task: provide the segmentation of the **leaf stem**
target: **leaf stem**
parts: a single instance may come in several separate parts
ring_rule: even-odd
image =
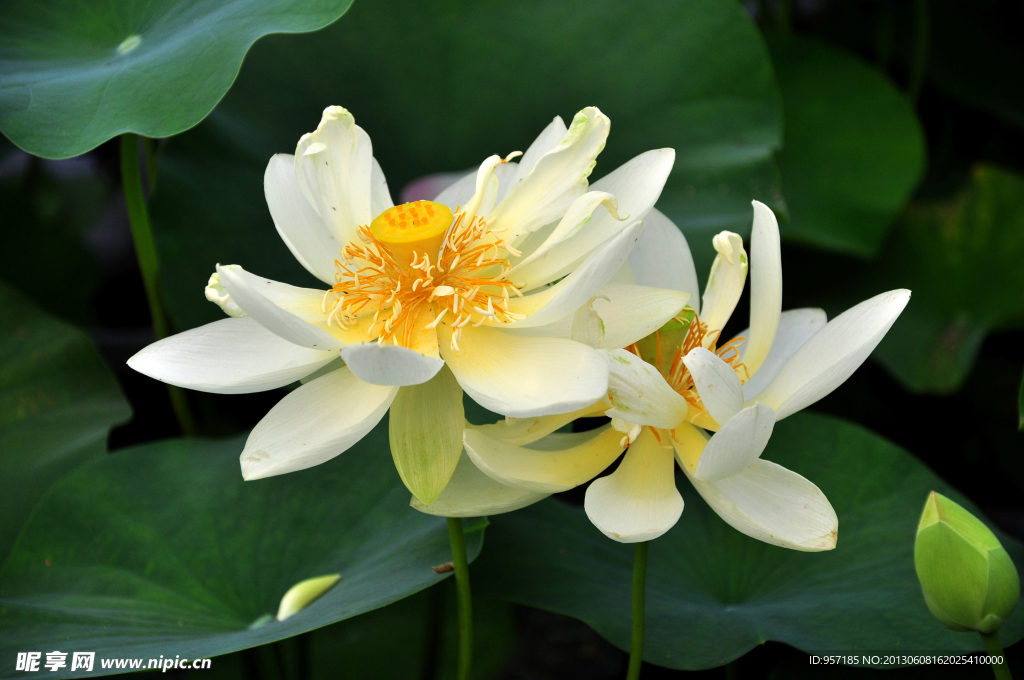
[[[997,680],[1012,680],[1012,678],[1003,648],[999,640],[998,631],[994,631],[988,634],[980,633],[990,657],[1000,657],[1001,663],[992,663],[993,672]]]
[[[647,563],[649,542],[645,541],[636,543],[635,548],[632,594],[632,632],[630,657],[626,680],[637,680],[640,675],[642,663],[645,628],[645,595]]]
[[[466,547],[462,523],[462,518],[447,518],[457,594],[457,613],[459,633],[457,680],[469,680],[470,676],[472,653],[472,606]]]
[[[151,227],[142,180],[140,161],[140,137],[133,133],[123,133],[121,137],[121,179],[132,235],[155,334],[159,340],[170,335],[170,325],[161,300],[159,289],[159,263]],[[196,433],[195,423],[185,394],[180,388],[168,385],[168,389],[173,409],[183,434],[190,436]],[[151,175],[150,180],[152,186],[153,179]]]

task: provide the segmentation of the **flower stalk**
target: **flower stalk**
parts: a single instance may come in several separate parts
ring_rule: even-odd
[[[472,606],[465,539],[461,518],[449,517],[447,519],[456,587],[458,631],[458,649],[457,680],[469,680],[472,656]]]
[[[998,630],[988,633],[980,633],[989,655],[992,657],[992,666],[995,677],[999,680],[1013,680],[1005,657],[1005,653],[998,636]],[[996,656],[1001,660],[998,664],[996,661]]]
[[[627,674],[627,680],[637,680],[640,676],[642,663],[645,628],[645,610],[647,561],[649,541],[642,541],[635,544],[632,596],[632,628],[630,656]]]
[[[121,137],[121,172],[123,192],[135,249],[153,324],[154,332],[159,340],[170,336],[170,324],[162,303],[159,291],[159,264],[144,192],[139,158],[143,140],[135,133],[123,133]],[[185,395],[181,388],[167,385],[173,409],[183,434],[189,436],[196,434],[196,427]],[[151,187],[153,179],[153,163],[148,163]]]

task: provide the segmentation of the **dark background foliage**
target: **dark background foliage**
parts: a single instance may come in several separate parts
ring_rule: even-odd
[[[267,97],[279,80],[298,80],[301,90],[315,91],[323,77],[354,83],[355,102],[348,105],[369,129],[396,198],[403,184],[427,172],[467,169],[482,154],[516,148],[555,113],[569,117],[578,98],[595,96],[586,83],[608,71],[612,87],[631,89],[635,107],[608,107],[615,126],[605,169],[633,154],[664,125],[682,127],[686,149],[660,205],[686,232],[702,277],[709,263],[705,242],[720,228],[743,229],[749,197],[769,201],[782,217],[786,307],[823,306],[831,317],[854,302],[895,286],[910,287],[915,294],[905,314],[870,362],[813,410],[851,420],[907,449],[981,508],[1006,534],[1024,540],[1024,391],[1024,55],[1018,33],[1024,19],[1022,4],[1006,0],[787,0],[742,3],[751,31],[763,31],[772,69],[721,75],[738,83],[735,97],[765,96],[770,105],[741,113],[723,104],[723,130],[687,129],[686,92],[703,86],[685,65],[716,60],[714,44],[695,54],[684,14],[663,6],[641,22],[645,35],[621,40],[619,24],[632,8],[598,5],[588,12],[575,3],[419,5],[399,15],[364,0],[329,30],[348,37],[341,43],[315,42],[315,36],[272,36],[252,49],[232,90],[198,129],[158,144],[159,174],[151,179],[152,203],[172,318],[180,330],[214,318],[199,293],[214,260],[256,259],[256,272],[300,284],[303,273],[262,241],[249,243],[217,206],[224,196],[202,196],[205,181],[228,172],[249,220],[269,225],[262,199],[262,167],[270,153],[288,150],[318,115],[305,102]],[[24,154],[4,139],[0,154],[0,277],[46,311],[87,330],[132,405],[134,416],[110,434],[110,451],[179,435],[164,387],[127,369],[125,359],[154,339],[119,187],[116,139],[72,160],[50,161]],[[450,672],[454,624],[447,581],[388,607],[304,635],[216,659],[214,675],[271,679],[315,677],[443,677]],[[478,602],[479,678],[614,678],[624,673],[625,655],[578,620],[528,607],[485,600]],[[239,396],[189,395],[205,436],[244,433],[280,398],[280,392]],[[723,668],[699,672],[703,677],[822,677],[826,672],[808,667],[804,652],[770,641]],[[890,670],[832,669],[828,676],[946,677],[942,668]],[[377,91],[396,71],[412,69],[429,93]],[[540,58],[553,64],[542,83],[517,84],[517,63]],[[398,41],[415,41],[424,56],[417,64],[388,61]],[[502,62],[473,61],[496,31],[507,42]],[[309,40],[319,66],[276,58]],[[446,97],[449,105],[427,109],[437,120],[416,115],[423,97]],[[724,150],[730,123],[755,132]],[[990,677],[988,668],[950,669],[947,677]],[[684,672],[648,666],[645,679],[680,677]],[[378,35],[346,31],[345,24],[389,27]],[[1010,649],[1011,666],[1024,668],[1020,644]],[[709,210],[728,218],[710,226],[699,219]],[[567,35],[530,30],[548,24],[565,28]],[[562,494],[564,503],[581,504],[581,490]],[[516,121],[518,127],[488,128],[491,119]],[[493,107],[524,111],[524,115],[489,115]],[[652,82],[679,89],[671,95],[652,91]],[[535,88],[536,98],[507,95]],[[744,327],[742,300],[735,329]],[[556,69],[574,63],[578,73]]]

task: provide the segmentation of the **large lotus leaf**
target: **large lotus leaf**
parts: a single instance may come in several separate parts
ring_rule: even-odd
[[[912,206],[900,222],[880,264],[869,272],[864,285],[871,281],[871,275],[885,287],[905,286],[915,293],[906,315],[880,345],[875,356],[905,385],[915,391],[955,392],[971,370],[983,340],[989,332],[1011,322],[1024,312],[1024,177],[992,167],[980,166],[973,171],[969,186],[950,202]]]
[[[200,127],[170,141],[162,152],[159,187],[152,206],[168,306],[177,325],[183,328],[216,318],[218,311],[206,303],[201,292],[216,262],[241,264],[253,272],[299,284],[310,282],[275,233],[263,196],[263,173],[272,153],[292,153],[300,136],[316,127],[325,106],[337,104],[348,108],[368,132],[395,199],[406,182],[428,173],[474,169],[489,154],[523,150],[556,114],[567,120],[588,104],[600,107],[612,120],[611,136],[591,179],[596,179],[635,155],[652,148],[675,147],[678,159],[660,205],[684,228],[703,234],[693,241],[711,253],[710,234],[721,228],[750,229],[750,199],[778,200],[772,156],[780,141],[780,105],[768,55],[759,33],[739,5],[731,0],[644,1],[631,3],[600,0],[585,5],[541,1],[460,3],[459,9],[442,9],[440,3],[383,0],[355,4],[343,21],[308,37],[273,36],[256,44],[229,95]]]
[[[279,640],[389,604],[450,576],[431,569],[452,560],[444,519],[416,513],[387,453],[386,422],[340,457],[315,468],[255,482],[243,482],[237,463],[243,440],[174,440],[140,446],[89,464],[59,482],[37,506],[0,573],[0,659],[13,659],[15,651],[96,651],[98,672],[101,658],[208,657]],[[342,573],[341,580],[304,610],[280,623],[272,619],[284,594],[296,583],[315,576]],[[469,556],[479,554],[484,522],[467,526]]]
[[[823,302],[813,291],[832,282],[832,294],[824,307],[831,315],[884,290],[903,287],[913,292],[909,305],[873,354],[905,387],[916,392],[953,392],[960,387],[973,366],[984,338],[992,331],[1017,325],[1024,309],[1024,209],[1024,177],[990,166],[978,166],[972,171],[968,185],[950,200],[914,203],[902,214],[877,262],[870,264],[830,257],[804,258],[803,267],[792,269],[787,307]]]
[[[0,131],[22,148],[45,158],[65,158],[78,155],[125,131],[153,137],[168,137],[196,125],[210,112],[233,83],[245,54],[256,39],[269,33],[313,31],[331,23],[344,13],[353,0],[112,0],[108,2],[81,2],[77,0],[8,0],[0,6]]]
[[[803,553],[772,546],[741,535],[716,516],[680,474],[678,481],[686,503],[680,523],[651,544],[648,564],[645,660],[658,665],[687,670],[711,668],[732,661],[766,640],[780,641],[806,651],[949,651],[981,648],[981,639],[944,629],[927,611],[914,570],[913,551],[916,528],[926,496],[933,489],[949,495],[978,515],[978,509],[906,451],[864,429],[830,417],[801,413],[777,424],[764,456],[811,479],[828,497],[839,517],[838,548],[826,553]],[[622,649],[629,649],[632,547],[609,540],[590,524],[582,510],[551,499],[524,510],[491,518],[487,551],[474,567],[476,592],[578,617]],[[1024,637],[1024,611],[1018,610],[1000,630],[1006,646]],[[996,531],[1019,567],[1024,567],[1024,545]]]
[[[784,145],[777,158],[790,217],[781,224],[782,237],[816,246],[861,255],[873,255],[924,171],[924,135],[911,104],[882,73],[854,55],[815,40],[791,36],[772,36],[768,42],[783,98],[785,120]]]
[[[0,283],[0,477],[3,481],[3,491],[0,495],[0,561],[6,557],[25,521],[41,496],[63,475],[104,452],[108,433],[112,426],[128,419],[131,412],[118,387],[95,348],[83,333],[45,314],[4,284]]]

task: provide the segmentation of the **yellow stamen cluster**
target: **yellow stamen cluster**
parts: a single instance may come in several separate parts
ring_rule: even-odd
[[[443,320],[452,329],[451,346],[457,351],[462,328],[471,323],[476,327],[489,323],[508,323],[524,317],[508,309],[509,294],[522,295],[511,282],[500,279],[511,267],[503,252],[517,254],[516,250],[506,244],[478,216],[466,221],[465,214],[457,211],[454,217],[446,206],[424,200],[390,209],[358,231],[363,244],[349,243],[341,250],[341,258],[336,261],[336,283],[325,297],[324,308],[329,324],[337,323],[345,329],[362,317],[373,316],[366,334],[382,344],[389,343],[409,347],[418,328],[435,329]],[[333,295],[333,304],[327,299]]]
[[[742,337],[733,338],[720,348],[716,346],[722,330],[709,331],[706,324],[701,322],[698,316],[694,313],[684,340],[673,352],[672,359],[665,378],[669,385],[687,401],[697,412],[706,412],[691,375],[683,362],[683,358],[693,349],[704,346],[732,367],[743,383],[749,379],[747,368],[740,360],[739,345],[746,339]],[[660,367],[662,363],[662,349],[660,332],[656,332],[656,356],[654,365]],[[629,350],[640,356],[639,348],[634,344]],[[678,316],[679,323],[687,323],[686,319]],[[709,335],[713,336],[714,340],[708,341]]]

